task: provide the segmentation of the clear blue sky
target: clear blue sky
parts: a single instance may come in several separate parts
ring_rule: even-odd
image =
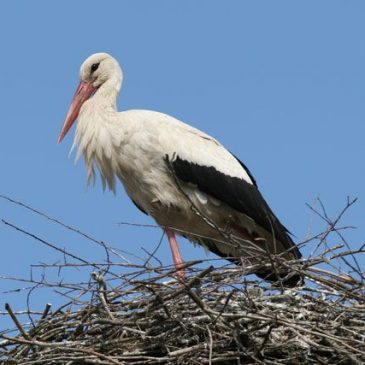
[[[152,223],[151,219],[140,213],[131,203],[120,185],[116,196],[109,192],[103,193],[99,181],[94,188],[86,186],[84,166],[82,160],[75,166],[68,154],[74,134],[73,129],[61,145],[55,143],[78,80],[79,65],[91,53],[103,51],[111,53],[122,65],[125,77],[119,104],[119,110],[135,108],[163,111],[197,127],[216,137],[249,166],[269,204],[299,241],[325,227],[304,205],[321,197],[330,215],[335,216],[344,205],[347,196],[358,197],[359,201],[345,218],[344,223],[358,226],[357,230],[346,232],[346,238],[356,246],[364,241],[365,175],[365,1],[227,1],[223,0],[147,1],[8,1],[0,2],[0,37],[1,41],[0,76],[1,123],[0,144],[1,168],[0,193],[13,197],[115,246],[144,256],[141,246],[153,250],[162,232],[153,229],[119,226],[118,222]],[[60,261],[63,256],[0,223],[0,275],[28,277],[31,263]],[[0,199],[0,217],[90,260],[104,261],[103,251],[77,236],[20,208]],[[0,294],[0,312],[5,301],[10,301],[15,309],[25,308],[21,294]],[[205,251],[182,241],[182,251],[186,258],[205,258]],[[41,291],[30,301],[33,308],[42,308],[50,297]],[[166,263],[172,262],[166,240],[157,255]],[[27,285],[0,280],[0,292]],[[90,273],[73,272],[84,279]]]

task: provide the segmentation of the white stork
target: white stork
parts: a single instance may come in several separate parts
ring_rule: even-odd
[[[182,264],[175,233],[203,246],[218,255],[239,264],[261,264],[268,261],[268,256],[273,255],[284,260],[298,259],[302,256],[285,228],[274,214],[262,196],[253,177],[246,166],[212,137],[166,114],[145,110],[130,110],[119,113],[116,109],[116,100],[122,84],[123,74],[118,62],[107,53],[96,53],[86,59],[80,68],[80,81],[58,139],[59,144],[77,118],[78,120],[73,146],[78,146],[77,158],[83,153],[87,169],[88,181],[92,181],[95,175],[94,166],[100,171],[103,185],[114,191],[117,178],[122,182],[128,195],[139,209],[153,217],[166,232],[177,268]],[[295,286],[301,281],[300,275],[287,268],[278,270],[266,267],[254,271],[258,276],[270,281],[280,280],[286,286]]]

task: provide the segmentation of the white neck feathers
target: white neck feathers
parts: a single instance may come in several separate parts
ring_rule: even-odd
[[[115,174],[119,169],[118,163],[116,157],[119,143],[122,139],[122,128],[118,128],[119,120],[118,113],[116,109],[116,100],[120,90],[121,82],[121,78],[112,78],[107,81],[100,87],[92,98],[85,102],[80,111],[73,145],[71,151],[77,146],[78,150],[76,157],[76,162],[83,153],[87,170],[87,179],[88,183],[95,182],[95,165],[99,168],[104,190],[107,185],[110,190],[115,191]]]

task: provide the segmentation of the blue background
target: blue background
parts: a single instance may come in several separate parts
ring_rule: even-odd
[[[359,227],[344,234],[352,246],[357,248],[364,240],[364,165],[365,5],[364,1],[217,1],[209,0],[161,1],[13,1],[0,2],[0,91],[1,113],[0,152],[1,169],[0,193],[21,201],[114,246],[142,257],[147,257],[141,246],[152,252],[161,237],[161,229],[120,225],[119,221],[153,225],[152,220],[138,211],[129,200],[119,184],[116,196],[102,190],[99,180],[94,188],[86,187],[85,172],[82,160],[75,166],[68,154],[73,138],[73,129],[60,146],[55,143],[78,80],[79,66],[86,57],[95,52],[108,52],[121,62],[124,72],[123,90],[118,102],[120,111],[135,108],[156,110],[170,114],[216,137],[249,166],[269,204],[299,242],[325,228],[325,224],[306,207],[306,203],[318,205],[316,198],[321,197],[330,216],[334,218],[345,205],[347,196],[360,198],[344,219],[343,224]],[[89,241],[23,208],[0,199],[0,217],[88,260],[98,262],[106,259],[103,250]],[[0,223],[0,275],[29,278],[31,264],[42,262],[62,262],[63,255]],[[24,292],[5,293],[11,289],[27,287],[29,284],[0,279],[0,313],[8,300],[16,311],[25,308]],[[40,290],[29,301],[32,308],[42,310],[46,302],[56,303],[61,299],[52,297],[49,292]],[[204,251],[180,239],[184,258],[207,258]],[[156,255],[165,263],[172,263],[166,239]],[[91,270],[67,272],[73,281],[87,281]],[[8,323],[5,316],[0,316],[0,329]],[[41,271],[33,268],[33,277],[40,277]],[[57,273],[50,272],[48,277],[57,281]],[[303,248],[306,257],[311,248]],[[137,259],[127,256],[132,262]]]

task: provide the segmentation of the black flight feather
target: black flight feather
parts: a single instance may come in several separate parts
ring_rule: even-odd
[[[274,214],[262,196],[258,189],[254,179],[252,177],[253,184],[251,184],[242,179],[224,174],[212,166],[202,166],[182,159],[178,156],[170,161],[170,162],[177,178],[184,182],[194,184],[203,192],[225,203],[234,209],[250,217],[260,226],[270,233],[273,232],[274,237],[280,241],[286,249],[293,253],[295,257],[300,258],[301,256],[299,249],[297,248],[289,235],[287,230]],[[251,176],[245,165],[238,160],[244,170]]]

